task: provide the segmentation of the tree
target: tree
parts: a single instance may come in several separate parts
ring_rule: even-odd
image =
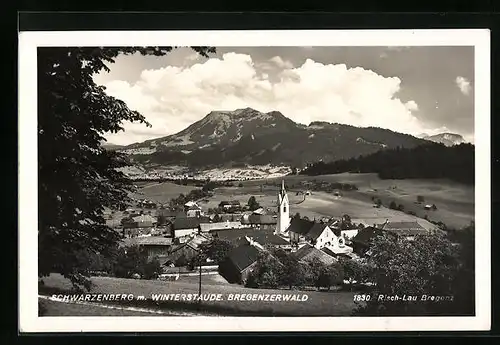
[[[247,204],[250,210],[253,211],[259,208],[260,208],[260,206],[258,202],[256,200],[255,196],[251,196],[249,199]]]
[[[369,277],[370,268],[368,264],[364,262],[360,262],[359,260],[349,259],[342,259],[340,262],[344,275],[344,279],[349,282],[350,290],[353,291],[353,285],[356,281],[357,284],[362,284],[367,282]]]
[[[467,298],[471,299],[469,280],[473,279],[473,274],[463,268],[465,264],[465,251],[458,246],[453,245],[445,235],[437,233],[423,236],[417,236],[413,241],[409,241],[403,237],[385,234],[374,239],[371,249],[372,253],[367,262],[374,268],[370,272],[370,280],[376,284],[374,295],[399,295],[416,296],[420,299],[422,295],[445,296],[454,296],[453,301],[418,301],[418,303],[401,303],[397,301],[380,301],[374,298],[357,311],[363,315],[410,315],[414,316],[423,315],[445,315],[468,314],[473,313],[473,303],[464,304]]]
[[[243,183],[240,182],[238,185],[239,188],[242,188],[243,187]]]
[[[396,205],[395,201],[391,201],[390,205],[389,206],[390,209],[397,210],[397,203]]]
[[[163,56],[171,51],[172,47],[139,47],[121,48],[77,47],[52,47],[38,49],[38,155],[39,203],[38,270],[40,278],[51,273],[60,273],[77,286],[89,287],[88,275],[77,264],[76,253],[85,248],[109,257],[117,250],[118,234],[106,225],[103,215],[104,207],[119,209],[125,207],[129,200],[128,193],[133,190],[133,186],[123,173],[116,169],[128,165],[125,155],[115,151],[105,149],[100,145],[104,140],[103,134],[121,132],[123,122],[137,122],[149,125],[143,115],[129,109],[124,102],[106,94],[105,87],[96,85],[92,76],[102,71],[109,71],[108,65],[120,54],[132,54],[138,52],[143,55]],[[209,47],[195,47],[194,50],[204,56],[216,50]]]
[[[306,281],[306,269],[302,263],[301,263],[294,257],[288,253],[286,253],[279,258],[279,259],[283,266],[281,270],[280,269],[281,276],[279,277],[280,285],[288,286],[290,290],[295,286],[299,287],[303,285]]]
[[[154,259],[143,264],[142,269],[141,268],[142,273],[142,277],[145,279],[156,279],[161,273],[161,269],[162,271],[161,265],[158,259],[154,257]]]
[[[330,290],[331,286],[341,284],[343,280],[344,275],[342,266],[337,263],[333,263],[329,265],[325,265],[320,268],[316,283],[317,288],[322,287],[327,288],[327,290]]]
[[[246,284],[247,287],[260,288],[275,288],[279,287],[280,283],[280,276],[282,276],[283,265],[281,263],[278,259],[266,252],[262,252],[259,256],[254,269],[250,275]]]
[[[123,278],[130,278],[133,274],[137,273],[141,274],[141,268],[140,270],[141,263],[145,261],[143,253],[140,247],[136,246],[131,246],[127,248],[121,248],[117,251],[114,262],[113,267],[113,272],[116,277]]]
[[[183,267],[189,264],[189,262],[185,255],[183,254],[177,258],[174,263],[175,267]]]

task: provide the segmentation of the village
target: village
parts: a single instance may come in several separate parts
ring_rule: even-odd
[[[185,275],[197,275],[199,266],[199,274],[219,274],[229,283],[246,285],[262,253],[271,253],[278,249],[290,254],[300,263],[320,262],[326,266],[342,260],[360,261],[370,255],[370,241],[376,236],[385,232],[411,240],[417,235],[430,234],[429,230],[416,221],[404,221],[387,219],[383,222],[368,224],[354,222],[348,214],[338,217],[324,217],[312,219],[295,214],[283,179],[276,195],[276,207],[262,207],[256,202],[255,197],[250,196],[247,205],[233,199],[221,201],[217,208],[205,208],[201,206],[204,200],[182,202],[186,199],[180,198],[166,206],[146,199],[136,200],[136,207],[124,210],[122,219],[108,224],[122,235],[121,245],[124,249],[135,245],[147,253],[148,260],[157,260],[163,269],[156,279],[176,280]],[[201,263],[198,259],[203,247],[216,239],[232,244],[222,261],[216,262],[206,257]],[[308,196],[310,191],[303,191],[304,201]],[[134,278],[143,278],[138,274],[134,274]]]

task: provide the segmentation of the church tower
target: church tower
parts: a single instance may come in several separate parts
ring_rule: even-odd
[[[288,196],[287,196],[283,179],[280,191],[278,193],[278,213],[276,233],[279,234],[284,234],[285,230],[289,227],[290,223],[290,213]]]

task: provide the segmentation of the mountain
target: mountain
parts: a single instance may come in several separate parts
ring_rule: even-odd
[[[105,148],[107,150],[117,150],[122,149],[125,147],[122,145],[118,145],[110,143],[104,142],[102,144],[101,142],[101,147]]]
[[[203,118],[176,134],[130,145],[120,150],[129,154],[133,161],[143,164],[177,165],[181,164],[196,168],[221,166],[262,165],[270,164],[296,166],[300,167],[321,160],[345,159],[375,152],[381,149],[399,147],[415,147],[427,141],[412,136],[374,127],[362,128],[342,124],[323,122],[312,122],[308,126],[296,123],[279,112],[275,111],[265,113],[249,108],[232,111],[212,111]]]
[[[443,144],[448,147],[461,144],[466,142],[464,138],[461,135],[452,133],[440,133],[440,134],[429,136],[424,136],[423,139],[437,143],[439,143]]]

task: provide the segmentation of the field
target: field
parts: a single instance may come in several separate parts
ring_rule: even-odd
[[[71,304],[63,302],[41,299],[38,300],[45,310],[44,316],[152,316],[156,315],[150,312],[134,310],[118,309],[106,308],[99,306],[76,304]]]
[[[349,316],[356,307],[353,297],[354,292],[325,292],[309,291],[253,289],[243,287],[239,285],[225,283],[219,275],[205,275],[202,281],[202,294],[223,294],[223,301],[203,302],[203,308],[209,312],[225,315],[243,315],[310,316]],[[94,286],[90,292],[95,293],[103,293],[143,295],[147,297],[153,294],[198,294],[198,277],[186,277],[174,282],[126,279],[103,277],[92,277]],[[296,294],[309,296],[306,301],[288,301],[284,302],[256,301],[227,301],[228,294]],[[69,282],[60,275],[54,274],[43,279],[45,289],[69,290],[71,286]],[[159,306],[162,310],[179,309],[186,310],[193,306],[193,302],[186,302],[182,305],[171,302],[159,302],[163,304]]]
[[[135,193],[131,196],[137,199],[147,198],[149,200],[161,203],[166,203],[173,198],[175,198],[182,194],[186,195],[191,191],[198,188],[193,186],[186,185],[178,185],[174,183],[170,182],[164,182],[160,183],[154,182],[148,182],[144,183],[135,183],[140,188],[138,193]]]
[[[417,219],[424,225],[432,226],[422,218],[426,216],[433,221],[445,223],[448,227],[459,228],[467,226],[474,218],[474,188],[445,180],[420,180],[416,179],[398,180],[380,180],[376,174],[345,174],[310,176],[297,175],[284,177],[289,188],[288,195],[291,207],[291,214],[299,213],[312,219],[319,217],[338,217],[348,213],[352,219],[371,225],[376,222],[380,223],[389,218],[394,221],[409,221]],[[246,204],[250,196],[254,196],[260,205],[273,210],[276,206],[278,186],[273,184],[281,184],[281,178],[273,179],[241,181],[242,187],[224,187],[216,188],[214,196],[199,202],[204,211],[218,206],[221,201],[228,200],[238,200],[242,204]],[[181,193],[185,194],[195,187],[189,186],[181,186],[168,182],[163,183],[149,183],[140,190],[142,196],[154,200],[165,202],[177,196]],[[305,200],[302,194],[296,195],[298,191],[303,192],[307,188],[300,185],[301,181],[334,182],[354,184],[359,188],[355,191],[343,192],[340,198],[330,193],[312,190]],[[404,207],[404,212],[389,209],[389,205],[392,201]],[[375,208],[372,198],[378,198],[382,201],[383,207]],[[434,204],[438,207],[435,211],[423,209],[425,204]],[[417,196],[423,196],[425,201],[421,204],[416,204]],[[415,212],[416,216],[405,213],[409,211]]]

